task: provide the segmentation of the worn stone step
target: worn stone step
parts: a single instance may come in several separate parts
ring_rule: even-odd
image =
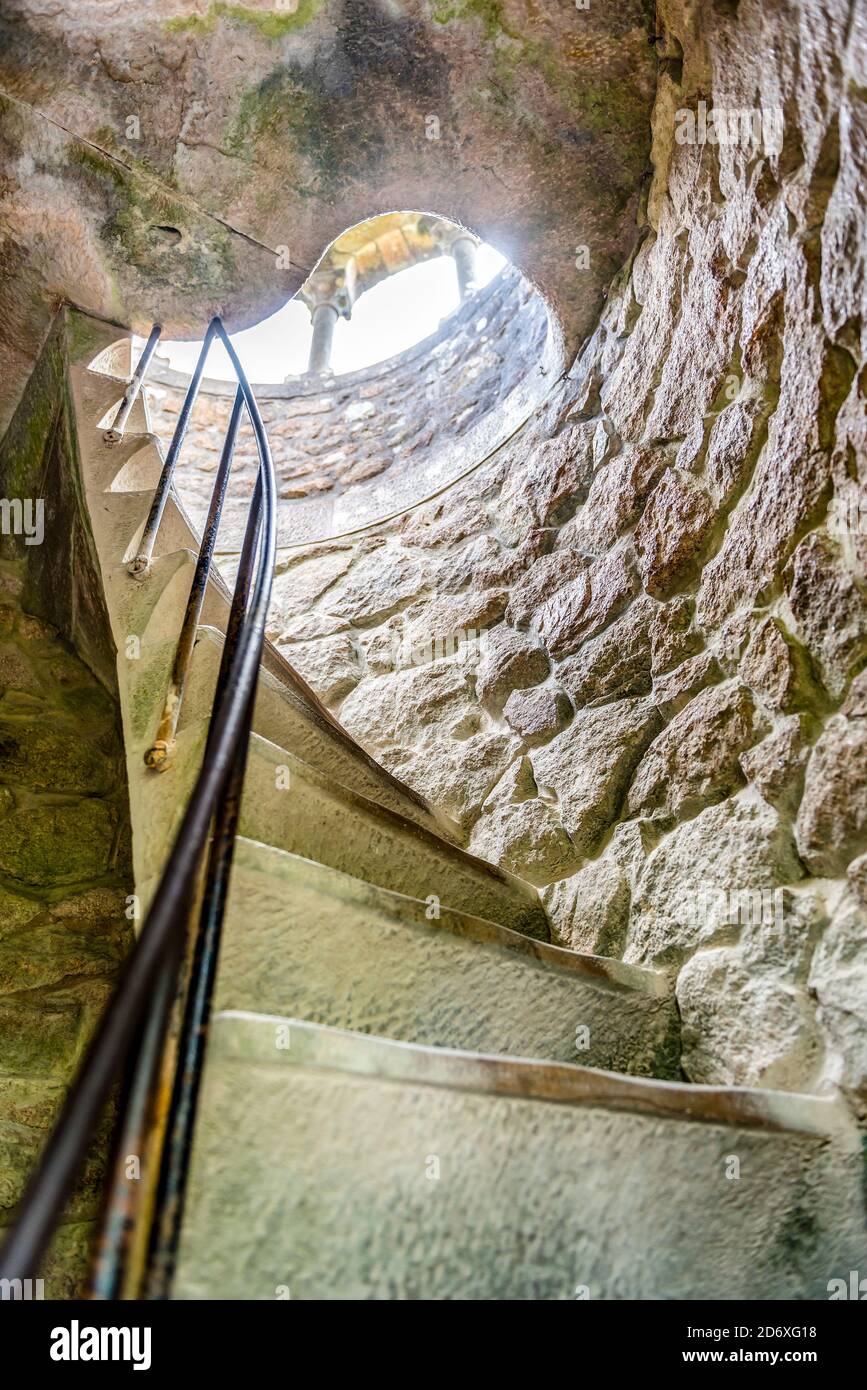
[[[130,369],[132,341],[130,332],[127,328],[93,316],[68,304],[65,311],[66,323],[66,345],[70,364],[102,374],[125,378]]]
[[[256,733],[251,738],[240,825],[240,834],[421,900],[435,893],[442,903],[543,939],[548,939],[548,921],[534,887],[474,857],[408,819],[347,788]],[[144,766],[140,748],[127,747],[127,759],[136,882],[146,882],[160,872],[181,820],[204,753],[208,722],[204,720],[180,732],[170,767],[157,774]]]
[[[260,672],[253,727],[262,737],[289,749],[295,756],[345,786],[437,833],[443,833],[438,819],[422,802],[364,754],[327,719],[317,719],[317,710],[263,668]],[[177,643],[175,635],[142,647],[140,659],[126,663],[129,698],[128,739],[142,753],[151,745],[162,709]],[[209,717],[223,648],[223,633],[207,625],[198,630],[178,726],[180,731]],[[146,631],[152,631],[152,619]]]
[[[113,567],[126,563],[136,555],[153,498],[153,489],[138,491],[116,492],[88,491],[88,504],[94,536],[103,566]],[[165,508],[153,550],[154,558],[180,550],[198,551],[199,540],[190,522],[170,494]],[[147,583],[147,578],[138,582]]]
[[[275,1013],[428,1045],[567,1061],[629,1073],[679,1077],[678,1014],[667,976],[541,943],[483,919],[381,888],[269,846],[241,839],[237,842],[217,987],[217,1008]]]
[[[367,880],[379,886],[422,899],[435,895],[451,907],[545,940],[549,937],[547,918],[535,887],[465,852],[422,827],[335,782],[273,743],[254,735],[252,740],[240,825],[241,834]]]
[[[92,370],[81,364],[73,364],[67,369],[80,430],[92,429],[98,438],[107,424],[102,423],[112,407],[119,405],[127,389],[128,380]],[[133,405],[127,424],[127,432],[131,434],[146,432],[148,427],[145,403],[140,393]]]
[[[762,1299],[827,1298],[827,1281],[863,1264],[865,1252],[857,1136],[836,1100],[768,1092],[718,1089],[623,1077],[580,1067],[423,1048],[273,1017],[224,1013],[214,1018],[199,1111],[174,1297],[255,1300],[289,1296],[296,1300],[389,1300]]]
[[[99,431],[90,447],[90,466],[88,472],[88,491],[122,492],[147,490],[153,492],[162,473],[164,462],[160,442],[154,434],[126,432],[123,439],[116,443],[107,444]]]
[[[104,582],[113,631],[118,650],[130,635],[139,638],[137,646],[143,653],[147,647],[159,647],[171,640],[176,646],[186,609],[196,558],[190,551],[180,550],[156,558],[145,580],[140,580],[131,575],[124,564],[105,570]],[[210,583],[206,588],[202,612],[202,622],[224,631],[228,619],[229,604],[223,593]]]

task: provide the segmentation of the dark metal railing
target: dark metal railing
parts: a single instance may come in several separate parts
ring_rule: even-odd
[[[162,714],[154,742],[145,755],[146,765],[158,769],[164,768],[173,746],[198,625],[203,605],[242,411],[244,407],[243,393],[239,387],[235,397],[209,507],[198,558]]]
[[[195,369],[190,381],[143,532],[137,555],[129,562],[128,570],[137,577],[143,577],[149,573],[154,546],[171,487],[175,466],[185,439],[191,413],[197,397],[207,357],[214,338],[219,333],[224,342],[228,342],[218,318],[211,321],[205,335]],[[237,361],[232,348],[233,365]],[[250,391],[247,383],[245,394]]]
[[[122,1073],[127,1077],[115,1139],[115,1170],[108,1183],[107,1205],[91,1288],[96,1297],[117,1297],[123,1288],[136,1228],[135,1185],[121,1171],[125,1155],[142,1151],[165,1072],[170,1021],[180,992],[180,1025],[152,1227],[147,1277],[132,1296],[163,1297],[168,1293],[183,1210],[183,1194],[247,755],[254,698],[274,568],[276,491],[268,440],[253,393],[222,322],[216,317],[210,325],[177,423],[132,572],[145,577],[210,345],[218,336],[226,347],[239,383],[185,617],[158,740],[170,749],[179,708],[211,563],[241,412],[245,407],[255,435],[260,461],[229,618],[203,763],[146,920],[103,1015],[0,1254],[0,1279],[33,1278],[86,1156],[104,1107]],[[127,395],[140,389],[146,367],[140,361]],[[160,330],[154,329],[148,341],[151,356]]]
[[[160,325],[155,324],[152,328],[129,384],[111,425],[104,432],[104,438],[107,443],[116,443],[122,440],[131,412],[140,392],[143,381],[161,333]]]

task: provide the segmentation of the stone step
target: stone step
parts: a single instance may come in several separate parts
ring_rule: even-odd
[[[443,832],[438,819],[422,802],[365,755],[330,720],[317,717],[317,709],[263,668],[260,673],[253,727],[265,739],[288,749],[298,758],[344,786],[418,823],[436,835]],[[127,663],[126,678],[129,690],[129,717],[128,740],[143,755],[152,742],[163,705],[177,643],[176,634],[155,643],[143,642],[140,659]],[[178,727],[181,731],[209,717],[223,648],[223,632],[211,626],[200,626],[193,654]],[[148,636],[157,623],[163,628],[159,610],[150,617],[145,631]],[[183,612],[186,595],[172,595]],[[139,585],[133,580],[134,590],[149,591],[149,584]],[[212,590],[209,603],[213,609],[219,596]]]
[[[155,434],[148,431],[144,407],[140,400],[135,405],[122,441],[107,443],[103,431],[92,424],[95,403],[94,396],[99,396],[96,409],[109,392],[105,383],[113,383],[111,395],[120,386],[122,395],[127,383],[73,366],[70,370],[70,383],[79,431],[79,449],[86,454],[86,486],[88,491],[153,491],[161,474],[164,460],[161,443]],[[91,384],[95,376],[97,387]],[[104,385],[105,391],[97,390]]]
[[[136,555],[153,498],[153,490],[114,492],[95,491],[88,488],[87,499],[95,541],[104,567],[125,564]],[[199,540],[189,520],[170,495],[165,508],[153,551],[154,558],[181,550],[198,552]],[[147,578],[136,582],[148,583]]]
[[[105,442],[101,434],[97,435],[91,450],[92,466],[89,472],[89,488],[94,491],[117,492],[154,491],[162,473],[164,462],[160,442],[156,436],[148,433],[127,433],[121,441],[111,444]]]
[[[622,1077],[575,1066],[447,1052],[260,1015],[226,1012],[213,1018],[173,1298],[184,1299],[398,1300],[761,1299],[827,1298],[827,1280],[864,1265],[864,1241],[857,1138],[842,1108],[831,1099],[735,1089],[725,1090]]]
[[[145,580],[136,579],[123,564],[108,568],[103,572],[106,595],[115,640],[119,650],[128,636],[137,636],[142,653],[149,647],[160,647],[170,640],[176,646],[188,600],[196,557],[188,550],[178,550],[156,558]],[[230,603],[221,591],[210,583],[206,588],[202,613],[202,623],[225,631]]]
[[[65,308],[66,328],[66,344],[69,363],[82,369],[91,368],[94,372],[125,378],[130,370],[131,350],[131,335],[128,329],[90,315],[69,305]]]
[[[451,843],[463,846],[467,838],[455,821],[444,812],[429,805],[421,795],[410,788],[380,764],[358,744],[320,700],[312,689],[278,649],[266,640],[263,649],[262,668],[277,684],[285,702],[291,705],[296,715],[311,723],[330,745],[339,744],[341,759],[350,758],[363,769],[352,782],[341,776],[337,779],[362,791],[366,783],[370,789],[365,794],[391,808],[399,811]],[[317,759],[298,753],[314,765],[320,765]]]
[[[81,364],[73,364],[67,369],[80,431],[93,430],[96,437],[101,438],[102,430],[107,427],[107,422],[103,425],[107,413],[121,403],[127,388],[128,380],[92,370]],[[127,424],[127,434],[147,432],[146,408],[141,393],[134,403]]]
[[[337,783],[277,745],[254,735],[251,745],[239,833],[264,844],[269,844],[381,886],[423,900],[434,894],[444,904],[547,941],[549,934],[547,918],[535,887],[471,855],[420,826]]]
[[[344,787],[279,746],[255,734],[251,738],[240,824],[240,834],[420,900],[435,894],[443,904],[542,939],[548,939],[547,917],[534,887],[474,857],[408,819]],[[179,732],[171,765],[159,774],[144,767],[140,747],[127,746],[127,758],[136,881],[143,884],[161,871],[202,761],[207,731],[206,719]]]
[[[135,554],[150,504],[161,456],[153,435],[126,436],[119,445],[105,446],[101,434],[83,424],[79,413],[79,442],[89,513],[102,569],[112,631],[119,655],[118,668],[122,692],[128,681],[136,685],[134,721],[155,730],[166,689],[170,657],[165,656],[165,676],[158,676],[151,690],[145,688],[144,669],[136,680],[136,664],[150,644],[167,642],[179,633],[196,563],[198,541],[192,526],[173,496],[168,499],[149,574],[143,579],[130,576],[125,563]],[[269,674],[263,676],[259,706],[262,730],[269,739],[286,744],[304,760],[456,844],[463,838],[450,818],[440,815],[373,760],[351,739],[279,653],[268,644],[262,661]],[[216,573],[207,584],[202,615],[203,624],[224,631],[231,597]],[[133,471],[138,459],[151,473],[148,489],[120,490],[143,479]],[[78,373],[76,389],[80,398],[90,389],[92,373]]]
[[[680,1077],[678,1015],[667,976],[544,944],[483,919],[383,889],[286,852],[240,838],[236,848],[216,993],[216,1008],[274,1013],[427,1045],[574,1062],[626,1073]]]

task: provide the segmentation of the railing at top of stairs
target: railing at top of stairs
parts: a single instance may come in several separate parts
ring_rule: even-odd
[[[131,573],[146,583],[155,542],[210,346],[219,337],[228,352],[238,383],[157,737],[144,759],[155,771],[164,766],[173,743],[242,413],[246,409],[258,444],[259,472],[250,507],[213,703],[203,763],[147,917],[98,1026],[0,1252],[0,1279],[33,1278],[57,1227],[114,1085],[124,1077],[100,1235],[91,1276],[91,1296],[160,1298],[168,1295],[183,1211],[184,1188],[249,741],[253,707],[273,575],[276,538],[276,488],[269,445],[254,394],[219,317],[209,325],[166,458]],[[110,443],[121,440],[161,331],[154,325],[113,422],[103,437]],[[125,1166],[127,1155],[155,1151],[159,1152],[148,1167],[159,1174],[152,1182],[131,1182]]]

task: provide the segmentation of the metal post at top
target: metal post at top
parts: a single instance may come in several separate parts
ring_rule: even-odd
[[[106,443],[121,442],[131,412],[140,392],[143,381],[161,333],[161,325],[154,324],[111,426],[104,431],[103,437]]]
[[[206,360],[220,320],[214,318],[209,325],[201,347],[195,370],[189,384],[144,529],[137,554],[127,566],[129,573],[138,578],[145,578],[150,569],[153,550],[171,486],[175,467],[187,430],[192,409],[198,394]]]

